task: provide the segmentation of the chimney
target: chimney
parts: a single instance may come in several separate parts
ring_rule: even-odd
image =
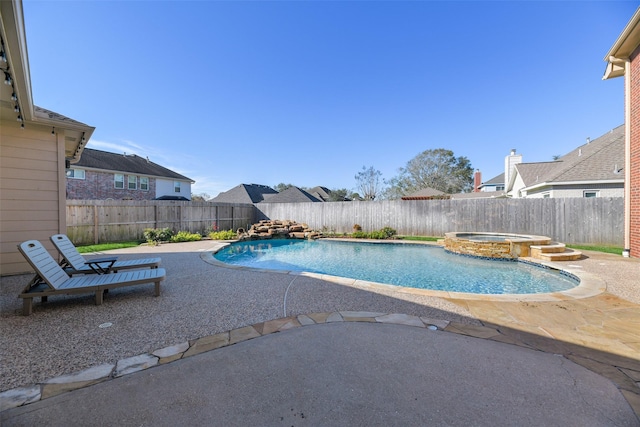
[[[505,157],[505,189],[509,182],[510,177],[514,167],[517,164],[522,163],[522,155],[516,154],[516,149],[512,149],[509,155]]]
[[[480,188],[479,188],[482,183],[481,174],[480,170],[476,170],[474,174],[474,187],[473,192],[480,192]]]

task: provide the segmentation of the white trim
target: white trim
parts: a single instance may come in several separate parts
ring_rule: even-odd
[[[635,47],[631,48],[631,49],[627,46],[625,44],[634,32],[640,31],[640,26],[637,25],[640,21],[640,7],[639,7],[627,24],[620,35],[616,40],[611,48],[605,56],[603,60],[612,63],[611,59],[616,57],[620,58],[622,53],[625,57],[631,54]],[[625,50],[631,50],[628,52],[621,52],[619,51],[624,47],[628,48]]]
[[[123,174],[114,173],[113,176],[114,188],[117,189],[125,189],[125,178],[124,180],[125,175]],[[121,176],[122,177],[122,181],[115,180],[117,176]],[[120,182],[122,182],[122,187],[118,187],[116,184]]]
[[[525,187],[521,190],[529,191],[544,187],[551,186],[581,185],[591,185],[614,184],[624,184],[624,179],[620,179],[618,180],[600,180],[578,181],[564,181],[566,182],[559,181],[555,181],[545,182],[533,185],[534,186]]]

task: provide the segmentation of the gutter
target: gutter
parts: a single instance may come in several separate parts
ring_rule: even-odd
[[[520,190],[524,191],[528,191],[545,187],[565,185],[586,185],[615,184],[624,184],[625,180],[623,179],[616,180],[607,180],[585,181],[577,181],[555,182],[545,182],[530,186],[524,187]]]

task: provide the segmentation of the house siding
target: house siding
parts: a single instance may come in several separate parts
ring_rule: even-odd
[[[630,180],[629,184],[630,194],[630,222],[629,226],[630,236],[630,256],[640,258],[640,45],[630,57],[630,120],[629,126],[630,140]]]
[[[1,121],[0,129],[0,275],[16,274],[32,271],[31,267],[17,249],[17,245],[25,240],[36,239],[42,242],[50,253],[57,258],[57,254],[49,241],[51,235],[66,231],[64,186],[60,184],[64,173],[64,132],[52,137],[50,128],[44,129],[33,125],[22,129],[13,121]]]
[[[167,196],[181,196],[185,197],[190,200],[191,198],[191,182],[183,181],[175,179],[162,179],[158,178],[157,182],[156,191],[156,197]],[[174,185],[175,182],[180,182],[181,184],[180,192],[175,192]]]
[[[591,184],[579,185],[551,186],[545,187],[539,190],[531,191],[527,192],[527,198],[542,198],[545,194],[549,194],[549,197],[555,198],[578,197],[584,197],[584,191],[598,191],[598,197],[624,197],[624,190],[622,182],[621,184],[609,184],[603,185]]]
[[[146,176],[122,173],[124,176],[124,189],[115,188],[114,179],[115,172],[98,171],[81,168],[76,169],[85,169],[85,179],[66,178],[66,198],[72,200],[105,200],[109,199],[118,200],[153,200],[156,196],[156,179],[149,177],[149,190],[140,190],[140,178]],[[137,190],[128,190],[128,179],[129,175],[133,175],[137,177]]]

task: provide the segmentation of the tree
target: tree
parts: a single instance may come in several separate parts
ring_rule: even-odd
[[[341,188],[343,189],[334,189],[330,190],[329,199],[329,201],[345,201],[345,198],[346,200],[348,194],[348,190],[345,188]]]
[[[372,167],[367,168],[363,166],[362,170],[355,175],[356,186],[362,196],[363,199],[367,201],[373,201],[382,194],[384,181],[382,178],[382,173],[378,170],[371,166]]]
[[[425,188],[432,188],[449,194],[470,191],[473,185],[473,168],[469,160],[465,156],[455,157],[451,150],[441,148],[427,150],[419,154],[408,162],[405,168],[399,168],[399,174],[388,182],[389,187],[385,194],[389,198],[396,198],[410,194]]]
[[[202,193],[194,194],[192,192],[191,199],[193,201],[207,201],[212,198],[211,197],[210,195],[206,193]]]
[[[281,182],[273,187],[278,193],[282,192],[292,187],[293,187],[293,185],[289,183],[290,184],[286,184]]]

